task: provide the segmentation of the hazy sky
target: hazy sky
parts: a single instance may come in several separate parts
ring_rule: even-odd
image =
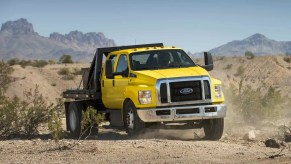
[[[196,52],[211,49],[233,40],[239,40],[247,37],[255,33],[261,33],[272,39],[284,41],[291,40],[291,0],[202,0],[198,1],[194,0],[145,0],[141,1],[135,0],[106,0],[102,1],[94,0],[85,0],[81,1],[67,0],[0,0],[0,22],[1,24],[9,20],[15,20],[21,18],[25,18],[34,25],[35,31],[44,36],[48,36],[53,32],[67,33],[73,30],[78,30],[84,32],[102,32],[108,37],[114,39],[117,44],[121,45],[158,42],[163,42],[167,45],[176,45],[188,51]]]

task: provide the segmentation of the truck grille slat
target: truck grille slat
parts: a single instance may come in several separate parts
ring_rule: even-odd
[[[161,102],[162,103],[167,103],[168,102],[167,93],[167,87],[166,83],[162,83],[160,88]]]

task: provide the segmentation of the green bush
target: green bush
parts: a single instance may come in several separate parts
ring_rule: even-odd
[[[38,86],[33,90],[25,91],[23,96],[26,99],[22,100],[16,97],[12,99],[6,98],[8,97],[1,96],[0,101],[1,101],[0,110],[0,138],[3,139],[9,138],[16,135],[24,135],[28,137],[35,134],[38,134],[37,128],[38,128],[40,124],[47,123],[50,117],[50,112],[55,108],[52,104],[47,106],[46,99],[39,93]]]
[[[5,139],[15,135],[20,134],[22,126],[22,121],[20,113],[21,106],[20,101],[18,98],[9,99],[5,97],[2,95],[0,95],[0,139]]]
[[[11,67],[7,64],[2,61],[0,61],[0,94],[3,93],[4,93],[4,92],[7,88],[10,82],[13,80],[10,75],[13,71],[13,68]]]
[[[9,66],[15,65],[19,65],[23,68],[25,68],[27,66],[39,67],[40,68],[45,66],[49,64],[50,63],[45,60],[33,60],[35,61],[27,60],[20,60],[16,58],[13,59],[11,59],[7,61],[7,64],[11,65]]]
[[[285,62],[290,63],[291,61],[291,56],[285,56],[283,59]]]
[[[54,60],[49,60],[48,62],[50,65],[55,64],[56,64],[56,61]]]
[[[252,59],[256,56],[250,51],[246,51],[245,53],[245,57],[248,59]]]
[[[57,142],[64,137],[66,133],[65,132],[62,127],[62,120],[61,118],[63,114],[63,103],[60,98],[57,102],[57,104],[50,112],[50,117],[48,123],[48,127],[50,132],[52,136],[54,141]]]
[[[48,62],[44,60],[35,60],[32,62],[32,66],[34,67],[38,67],[41,68],[46,66],[47,64],[48,66]]]
[[[62,55],[59,60],[60,63],[64,63],[65,64],[69,63],[73,63],[73,61],[71,55]]]
[[[22,60],[17,63],[23,68],[25,68],[25,67],[30,65],[31,67],[32,63],[30,60]]]
[[[29,91],[25,91],[24,94],[25,99],[21,103],[21,115],[22,119],[21,121],[23,122],[22,125],[24,128],[24,133],[28,136],[30,136],[34,134],[37,134],[37,128],[40,124],[45,123],[47,123],[49,118],[49,114],[53,107],[51,103],[51,105],[47,105],[46,100],[40,93],[38,89],[38,85],[34,90],[30,89]]]
[[[20,59],[14,58],[13,58],[9,60],[8,59],[7,64],[9,64],[11,66],[18,64],[19,60]]]
[[[73,68],[72,74],[75,75],[81,75],[81,69],[77,68]]]
[[[283,104],[286,100],[281,96],[280,92],[275,90],[273,87],[252,89],[249,85],[244,86],[243,84],[243,80],[241,80],[239,87],[239,89],[234,89],[236,88],[232,87],[231,92],[231,96],[229,96],[232,103],[235,107],[234,111],[237,115],[241,115],[246,123],[255,124],[267,119],[269,120],[273,120],[279,117],[280,115],[280,111],[278,107]],[[267,93],[264,93],[263,90],[267,90]]]
[[[58,72],[59,75],[69,75],[70,74],[70,70],[67,68],[61,68]]]
[[[102,114],[97,113],[97,110],[92,107],[88,107],[85,111],[82,111],[81,128],[81,134],[80,138],[85,134],[87,133],[88,134],[86,138],[85,139],[91,134],[95,132],[98,132],[98,128],[99,125],[100,123],[105,121],[105,115],[104,113]],[[91,131],[93,130],[97,130],[97,131]],[[96,127],[97,127],[97,128],[93,128]]]

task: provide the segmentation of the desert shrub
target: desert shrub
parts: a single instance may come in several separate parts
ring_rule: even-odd
[[[34,67],[38,67],[41,68],[49,64],[48,63],[48,62],[44,60],[35,60],[32,62],[32,66]]]
[[[92,107],[88,107],[85,111],[82,111],[81,129],[81,137],[85,134],[87,133],[88,134],[87,137],[93,132],[97,132],[95,131],[91,131],[94,130],[98,130],[98,128],[94,128],[94,127],[98,127],[99,124],[105,120],[105,114],[103,113],[104,114],[97,113],[97,110]]]
[[[223,68],[227,70],[232,68],[232,64],[228,64],[227,66],[226,64],[226,67]]]
[[[81,75],[81,69],[77,68],[73,68],[72,74],[75,75]]]
[[[73,72],[69,72],[71,71],[67,68],[61,68],[58,72],[59,75],[62,75],[62,79],[65,80],[74,80],[75,76],[80,73],[78,71],[80,70],[73,70]]]
[[[23,68],[25,68],[27,66],[32,65],[32,62],[29,60],[22,60],[17,63]]]
[[[276,91],[273,87],[269,87],[264,89],[261,88],[253,89],[248,85],[244,86],[242,82],[244,80],[242,80],[239,85],[239,89],[234,89],[236,88],[232,87],[231,98],[232,104],[236,107],[234,111],[239,115],[243,116],[244,122],[252,124],[259,123],[264,120],[269,119],[273,120],[279,117],[281,115],[280,114],[279,110],[276,110],[280,106],[285,102],[285,100],[278,91]],[[262,90],[267,90],[267,93],[262,92]]]
[[[54,82],[50,85],[52,86],[56,86],[56,83]]]
[[[62,78],[62,79],[67,80],[74,80],[75,76],[76,75],[70,74],[66,75],[65,74]]]
[[[245,53],[245,57],[248,59],[252,59],[256,56],[250,51],[246,51]]]
[[[54,141],[57,142],[64,137],[65,137],[65,133],[66,134],[62,127],[62,121],[61,117],[62,117],[64,113],[63,112],[63,101],[60,99],[59,99],[56,106],[54,106],[50,112],[50,117],[48,123],[48,127],[50,132],[52,136]]]
[[[18,58],[13,58],[7,61],[8,66],[9,65],[12,66],[18,64],[19,60]]]
[[[283,59],[285,62],[290,63],[291,63],[291,56],[285,56]]]
[[[50,65],[55,64],[56,64],[56,61],[54,60],[48,60],[48,62]]]
[[[67,68],[61,68],[58,72],[59,75],[69,75],[70,74],[70,70]]]
[[[27,66],[39,67],[40,68],[46,66],[48,63],[49,65],[49,62],[45,60],[33,60],[35,61],[27,60],[20,60],[16,58],[12,59],[11,59],[7,61],[7,64],[11,65],[9,66],[15,65],[19,65],[23,68],[25,68]]]
[[[20,100],[17,98],[9,99],[5,97],[2,95],[0,95],[0,139],[4,139],[20,133],[21,132],[22,124],[20,113],[20,107],[21,109]]]
[[[12,80],[11,76],[9,75],[13,72],[13,68],[9,66],[9,65],[4,62],[0,61],[0,95],[2,92],[3,94],[5,90],[8,86],[8,85]]]
[[[38,85],[34,90],[30,89],[29,91],[25,91],[24,94],[25,99],[21,103],[21,115],[24,129],[24,133],[28,136],[32,135],[33,134],[37,134],[37,128],[40,124],[45,123],[48,121],[50,109],[51,111],[53,107],[51,103],[51,105],[47,105],[46,100],[40,93],[38,89]]]
[[[62,55],[59,60],[60,63],[64,63],[65,64],[69,63],[73,63],[73,61],[71,55]]]
[[[46,99],[39,93],[38,86],[33,90],[25,91],[23,96],[26,99],[22,100],[16,97],[12,99],[3,96],[2,95],[0,99],[1,103],[0,108],[0,139],[4,139],[12,137],[16,135],[24,135],[28,137],[38,133],[37,129],[40,124],[47,123],[50,117],[50,112],[56,107],[52,104],[47,106]]]
[[[238,76],[239,76],[243,74],[245,70],[243,67],[244,66],[239,66],[237,70],[236,74],[233,75]]]

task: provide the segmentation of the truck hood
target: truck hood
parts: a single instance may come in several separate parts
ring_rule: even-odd
[[[198,66],[194,66],[196,67],[178,68],[162,69],[156,70],[152,70],[134,71],[138,74],[139,74],[150,77],[155,79],[170,78],[182,77],[193,76],[209,76],[209,73],[204,69]]]

